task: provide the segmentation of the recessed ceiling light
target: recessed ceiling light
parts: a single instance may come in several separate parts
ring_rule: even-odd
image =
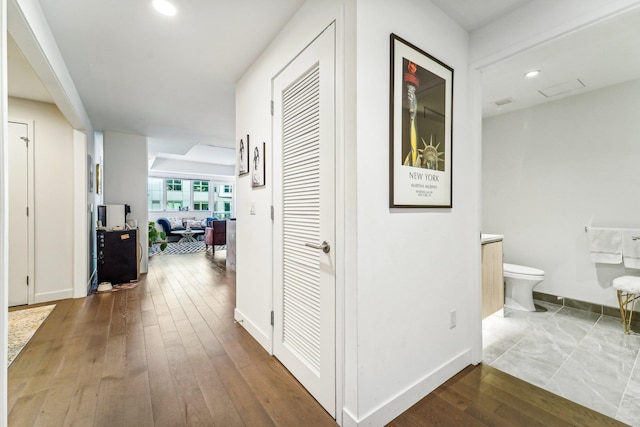
[[[167,16],[172,16],[176,15],[177,11],[177,10],[173,4],[166,0],[153,0],[153,7],[160,13]]]
[[[528,72],[523,75],[528,78],[533,78],[539,75],[542,72],[539,70],[532,70]]]

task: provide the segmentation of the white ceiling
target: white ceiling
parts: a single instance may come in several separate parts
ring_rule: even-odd
[[[531,1],[532,0],[430,0],[462,27],[469,32],[471,32],[496,19]]]
[[[229,1],[195,0],[176,2],[178,14],[172,18],[159,15],[151,8],[151,0],[120,0],[98,1],[74,0],[40,0],[42,8],[95,129],[145,135],[149,137],[150,165],[158,158],[167,162],[179,159],[201,163],[207,162],[225,165],[234,159],[232,147],[235,143],[235,83],[302,4],[304,0],[239,0]],[[568,95],[640,77],[640,11],[621,15],[505,60],[483,70],[483,114],[487,117],[558,98],[545,98],[538,90],[579,79],[587,86]],[[469,33],[527,4],[532,0],[431,0]],[[46,101],[46,91],[28,82],[29,67],[20,61],[21,54],[10,46],[9,83],[10,94]],[[531,69],[542,69],[542,74],[537,79],[525,80],[522,74]],[[513,102],[499,109],[493,102],[512,97]]]
[[[74,0],[39,0],[42,8],[95,129],[127,132],[156,138],[190,140],[194,142],[230,147],[234,146],[235,132],[234,84],[302,4],[303,0],[245,0],[223,1],[202,0],[174,1],[179,11],[175,17],[162,16],[152,8],[150,0],[120,0],[98,1]]]
[[[95,130],[109,130],[148,136],[150,152],[162,156],[181,155],[184,161],[226,163],[234,150],[216,150],[211,147],[235,147],[235,83],[284,26],[304,0],[245,0],[223,1],[201,0],[175,1],[178,11],[175,17],[160,16],[151,6],[151,0],[120,0],[98,1],[74,0],[40,0],[41,6]]]
[[[593,25],[500,62],[483,70],[483,116],[487,117],[516,110],[578,94],[619,83],[640,78],[640,7]],[[585,86],[560,95],[547,98],[540,91],[562,85],[576,83],[575,86],[580,86],[579,81]],[[528,70],[542,70],[538,77],[528,79],[523,76]],[[494,103],[510,97],[514,101],[501,107]]]

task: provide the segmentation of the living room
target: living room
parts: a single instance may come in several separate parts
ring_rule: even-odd
[[[22,189],[28,211],[22,224],[13,213],[11,238],[23,239],[19,244],[11,240],[9,258],[10,272],[9,306],[25,305],[86,296],[91,286],[96,284],[96,238],[97,206],[104,204],[129,204],[133,211],[126,217],[140,225],[164,217],[180,218],[185,221],[212,218],[223,220],[235,217],[234,166],[234,149],[193,142],[178,142],[115,132],[94,132],[82,117],[69,114],[67,105],[57,102],[56,93],[45,86],[27,58],[29,54],[23,43],[21,49],[10,34],[7,39],[9,80],[8,116],[11,123],[10,136],[22,140],[27,149],[23,164],[12,162],[12,173],[25,177],[19,185],[13,185],[10,194],[12,207],[24,206],[22,199],[14,200],[15,189]],[[147,271],[147,227],[140,226],[139,239],[142,252],[140,264],[142,274]],[[167,182],[176,188],[167,192]],[[105,144],[105,140],[114,141],[113,145]],[[19,214],[24,214],[24,208],[19,208]],[[55,251],[56,257],[48,256]]]
[[[157,254],[164,247],[153,243],[164,242],[169,243],[168,252],[182,253],[201,250],[204,243],[205,248],[226,245],[226,234],[216,239],[215,245],[209,236],[205,236],[206,228],[214,228],[214,221],[225,223],[216,225],[216,230],[221,227],[226,231],[226,221],[235,219],[235,202],[234,181],[235,154],[233,149],[197,144],[192,145],[184,154],[177,154],[175,146],[169,153],[160,151],[163,147],[152,140],[149,144],[148,211],[148,220],[163,237],[151,243],[150,255]]]

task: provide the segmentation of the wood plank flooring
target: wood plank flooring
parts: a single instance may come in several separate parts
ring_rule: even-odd
[[[551,393],[538,387],[511,376],[488,365],[481,365],[466,368],[390,423],[388,427],[429,426],[502,426],[506,427],[529,426],[547,427],[552,426],[571,426],[590,427],[625,426],[625,424]]]
[[[336,426],[335,422],[277,360],[269,355],[244,329],[233,321],[235,302],[235,274],[224,269],[224,261],[219,251],[215,256],[209,253],[151,257],[149,272],[135,289],[91,296],[83,299],[58,301],[55,309],[9,368],[8,422],[11,426]],[[392,422],[389,426],[536,425],[562,425],[601,426],[622,424],[544,391],[487,366],[467,368]]]

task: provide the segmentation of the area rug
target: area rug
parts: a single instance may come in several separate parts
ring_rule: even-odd
[[[154,245],[154,247],[150,249],[149,256],[162,255],[189,254],[190,253],[204,252],[206,248],[204,241],[198,241],[194,242],[190,242],[182,243],[172,242],[168,243],[166,249],[160,252],[159,245]]]
[[[8,344],[8,361],[7,366],[9,366],[28,342],[47,317],[55,307],[55,304],[21,310],[12,311],[8,313],[9,317]]]

